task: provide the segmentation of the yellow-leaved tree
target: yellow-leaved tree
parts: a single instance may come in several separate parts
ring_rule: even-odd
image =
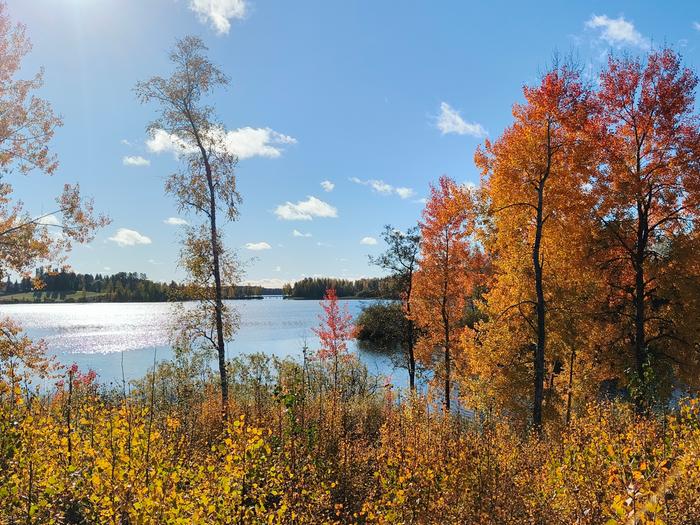
[[[596,293],[597,280],[585,265],[592,225],[590,213],[593,203],[589,185],[595,163],[584,133],[590,114],[590,92],[582,82],[576,69],[568,64],[557,64],[544,74],[538,86],[524,88],[525,102],[513,106],[514,121],[498,139],[477,150],[475,159],[483,174],[482,196],[486,212],[482,242],[491,256],[493,272],[483,306],[488,318],[477,327],[478,336],[471,346],[470,370],[483,380],[482,384],[492,397],[511,410],[531,411],[534,428],[542,426],[545,397],[554,400],[555,384],[555,379],[566,378],[568,393],[572,392],[576,354],[581,355],[586,346],[580,334],[589,318],[586,306],[587,296]]]

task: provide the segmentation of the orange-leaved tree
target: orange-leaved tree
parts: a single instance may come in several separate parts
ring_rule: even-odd
[[[570,328],[568,316],[577,309],[570,304],[576,294],[586,295],[595,281],[585,270],[585,253],[591,222],[587,217],[592,205],[592,197],[587,189],[594,162],[584,131],[590,118],[590,92],[582,82],[576,68],[568,64],[556,64],[542,76],[539,85],[524,88],[525,103],[513,105],[514,121],[497,140],[478,149],[475,159],[483,174],[482,196],[487,210],[484,231],[484,244],[493,261],[493,275],[484,301],[488,319],[479,328],[478,359],[471,359],[472,369],[487,379],[488,386],[507,403],[530,403],[534,428],[541,428],[546,372],[559,373],[564,359],[562,345],[550,348],[556,326]]]
[[[465,308],[478,280],[483,261],[482,255],[474,241],[475,220],[474,195],[469,187],[460,185],[446,176],[442,176],[437,186],[431,186],[430,197],[425,205],[419,225],[421,234],[419,270],[414,273],[412,317],[421,332],[416,348],[417,357],[428,366],[435,364],[436,377],[442,378],[444,388],[444,409],[449,412],[451,402],[454,353],[459,348],[460,334],[465,328]]]
[[[621,356],[620,364],[628,368],[628,379],[640,409],[659,393],[654,385],[674,370],[697,382],[697,359],[698,313],[695,301],[688,301],[679,285],[686,286],[698,280],[697,265],[686,253],[697,248],[697,225],[700,191],[700,122],[695,111],[695,94],[698,78],[694,72],[682,66],[680,56],[668,48],[652,52],[643,60],[611,57],[600,77],[600,88],[597,93],[596,127],[591,138],[599,146],[600,168],[592,186],[596,199],[595,212],[599,225],[596,249],[597,261],[604,274],[608,290],[605,305],[615,332],[610,348],[611,356]],[[671,381],[660,381],[667,386],[666,394],[670,393]],[[695,320],[693,329],[686,321],[690,318]]]
[[[22,68],[22,61],[32,48],[24,25],[14,23],[9,17],[5,3],[0,2],[0,280],[13,271],[26,276],[36,266],[42,264],[62,264],[73,243],[90,242],[95,230],[110,222],[107,218],[94,213],[92,201],[81,198],[79,185],[65,184],[63,191],[56,199],[55,207],[47,213],[31,214],[16,196],[9,178],[17,174],[26,175],[35,170],[50,175],[58,169],[57,157],[49,150],[49,144],[62,120],[53,111],[50,103],[35,94],[43,84],[43,71],[28,79],[18,78]],[[20,369],[28,373],[37,368],[44,369],[43,346],[26,337],[17,323],[6,319],[0,321],[0,376]],[[39,289],[43,284],[36,278],[33,285]]]

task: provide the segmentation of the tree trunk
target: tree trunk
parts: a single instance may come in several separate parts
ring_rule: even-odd
[[[450,245],[449,240],[449,234],[445,230],[445,248],[444,273],[442,296],[441,313],[444,332],[444,358],[445,370],[444,385],[445,389],[444,396],[444,406],[446,414],[450,412],[451,374],[450,339],[450,319],[447,311],[448,283]]]
[[[415,383],[416,363],[414,349],[414,324],[412,320],[408,320],[408,329],[409,333],[408,338],[408,352],[409,364],[408,362],[409,383],[410,391],[415,393]]]
[[[411,269],[408,274],[408,285],[406,291],[406,318],[408,322],[406,327],[408,332],[406,340],[408,344],[408,384],[412,393],[416,391],[416,364],[415,343],[416,329],[412,319],[411,318],[411,294],[413,291],[413,270]]]
[[[413,320],[411,318],[411,304],[410,302],[412,290],[412,272],[409,276],[409,282],[406,294],[405,305],[407,321],[407,338],[409,386],[412,393],[415,392],[415,373],[416,365],[414,348],[415,344],[415,329]]]
[[[536,300],[536,342],[534,356],[534,390],[533,413],[533,425],[539,432],[542,424],[542,409],[544,388],[544,368],[546,336],[545,313],[545,302],[543,288],[543,283],[541,257],[540,253],[542,232],[542,185],[538,195],[538,203],[537,218],[535,242],[533,248],[533,261],[535,276]]]
[[[215,283],[215,320],[217,336],[217,342],[218,364],[220,377],[222,412],[222,417],[225,422],[228,418],[229,412],[228,383],[226,366],[225,343],[223,328],[223,314],[222,291],[220,272],[218,235],[216,223],[216,213],[213,190],[211,196],[211,213],[210,217],[212,250],[213,260],[213,271]]]
[[[444,353],[445,367],[445,396],[444,400],[445,412],[448,413],[450,412],[450,401],[451,379],[451,367],[450,350],[448,345],[446,345]]]
[[[648,359],[646,344],[645,327],[646,319],[645,304],[646,292],[644,267],[649,228],[648,217],[648,208],[644,204],[645,200],[651,201],[652,195],[651,188],[646,196],[639,195],[637,201],[637,218],[636,253],[634,254],[633,267],[635,275],[634,294],[633,300],[635,313],[634,318],[634,335],[633,348],[638,384],[646,398],[647,387],[644,375],[644,367]],[[641,142],[637,138],[636,167],[637,180],[642,181],[642,165]],[[645,409],[645,399],[637,395],[635,401],[636,409],[641,412]]]
[[[638,384],[642,391],[646,391],[644,372],[644,367],[647,362],[647,353],[645,331],[646,316],[645,307],[645,301],[646,291],[645,282],[644,259],[646,248],[646,228],[647,224],[645,211],[641,203],[638,203],[638,217],[637,240],[635,259],[633,264],[635,275],[634,295],[633,299],[635,312],[634,317],[634,335],[633,348]],[[635,401],[637,411],[643,411],[645,400],[637,394]]]
[[[571,351],[569,365],[569,373],[567,395],[566,424],[568,427],[569,423],[570,425],[573,394],[573,381],[574,371],[573,371],[575,359],[575,351],[572,347]]]
[[[220,377],[222,421],[227,422],[229,414],[228,383],[226,365],[225,344],[223,324],[223,304],[219,252],[219,243],[216,213],[216,194],[210,162],[208,153],[202,142],[198,128],[189,112],[186,113],[204,164],[209,196],[210,239],[212,252],[213,266],[212,270],[215,283],[215,321],[217,336],[217,344],[218,364]]]
[[[443,298],[443,310],[442,314],[443,318],[444,334],[444,354],[445,376],[444,378],[445,382],[444,386],[445,390],[444,395],[444,406],[446,414],[450,412],[451,375],[450,336],[449,318],[446,313],[446,310]]]
[[[543,288],[543,277],[541,247],[544,223],[543,204],[545,184],[550,174],[552,154],[551,139],[551,125],[548,121],[547,128],[547,165],[537,187],[537,201],[535,237],[532,254],[535,279],[536,303],[536,342],[534,354],[534,388],[533,411],[533,426],[539,433],[542,425],[542,409],[544,394],[545,359],[546,341],[546,326],[545,315],[546,307]]]
[[[635,307],[635,311],[634,324],[635,322],[634,350],[637,373],[640,381],[643,380],[644,365],[646,361],[645,334],[645,310],[644,297],[645,293],[644,278],[644,269],[640,265],[635,272],[635,295],[634,299]]]

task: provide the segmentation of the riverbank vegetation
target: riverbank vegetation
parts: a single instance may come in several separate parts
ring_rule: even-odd
[[[0,523],[202,523],[369,523],[618,524],[639,523],[694,524],[700,519],[700,405],[694,400],[681,403],[675,411],[641,418],[628,403],[617,401],[592,403],[582,407],[568,425],[552,424],[540,435],[523,431],[521,422],[497,412],[487,397],[476,415],[441,411],[441,394],[411,397],[370,376],[354,357],[340,360],[337,370],[330,359],[282,360],[257,354],[228,361],[231,418],[222,427],[217,379],[205,363],[183,355],[173,362],[162,364],[138,383],[113,392],[101,389],[92,376],[71,368],[48,395],[35,395],[5,375],[0,400]]]

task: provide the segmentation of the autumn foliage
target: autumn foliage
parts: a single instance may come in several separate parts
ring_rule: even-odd
[[[338,360],[343,358],[347,354],[348,348],[348,342],[353,336],[354,330],[353,323],[353,319],[348,310],[347,305],[340,306],[335,289],[331,288],[326,291],[324,299],[321,303],[323,313],[319,318],[320,323],[318,328],[314,330],[320,341],[320,347],[318,351],[318,357],[322,360]]]
[[[237,218],[236,158],[223,146],[224,129],[201,97],[228,79],[206,58],[203,41],[190,36],[180,41],[171,55],[176,70],[170,78],[155,77],[136,87],[141,100],[161,103],[160,117],[148,128],[181,144],[182,169],[165,184],[179,206],[204,216],[204,224],[188,229],[183,239],[182,264],[198,306],[174,316],[174,359],[157,364],[143,379],[116,388],[100,385],[94,372],[56,366],[46,358],[46,343],[31,341],[15,321],[0,320],[0,524],[347,524],[369,524],[694,525],[700,523],[700,260],[700,121],[694,107],[698,78],[671,49],[654,49],[643,58],[611,57],[592,83],[572,63],[555,62],[513,107],[511,124],[478,149],[474,158],[482,179],[476,188],[444,176],[431,189],[417,229],[385,229],[389,252],[373,261],[392,273],[402,305],[384,318],[408,333],[392,339],[407,346],[409,389],[368,372],[348,346],[355,333],[354,321],[332,288],[325,291],[315,349],[304,342],[301,361],[258,354],[227,359],[225,343],[234,336],[238,318],[223,302],[222,289],[238,277],[237,259],[224,249],[217,220]],[[0,278],[11,272],[26,274],[41,262],[62,262],[72,243],[88,241],[109,220],[96,214],[77,186],[66,185],[54,211],[37,217],[28,212],[14,193],[9,176],[37,171],[53,174],[58,164],[48,145],[61,120],[38,95],[43,75],[18,79],[29,44],[23,26],[12,24],[0,2]],[[209,354],[218,355],[218,374],[212,371]]]
[[[95,523],[192,524],[225,523],[278,524],[405,523],[564,524],[697,523],[700,517],[700,405],[695,401],[685,402],[672,414],[651,419],[637,417],[626,403],[603,403],[586,406],[566,430],[538,435],[518,432],[509,419],[484,412],[474,419],[445,413],[424,401],[399,404],[387,402],[383,387],[353,363],[343,364],[339,385],[342,422],[332,421],[331,399],[323,393],[330,371],[317,362],[302,364],[257,356],[229,362],[234,416],[222,430],[217,377],[193,366],[165,364],[126,394],[101,391],[90,374],[71,369],[48,395],[38,396],[15,385],[0,392],[0,523]]]
[[[447,177],[441,177],[438,186],[431,188],[430,198],[426,204],[420,224],[421,236],[421,251],[420,270],[414,274],[414,306],[411,315],[423,335],[417,342],[417,358],[430,368],[435,363],[435,368],[444,386],[444,407],[449,411],[452,394],[452,379],[455,356],[455,349],[459,347],[461,334],[465,327],[463,318],[466,304],[478,280],[478,274],[483,265],[483,259],[473,242],[475,219],[473,196],[469,188],[458,185]]]
[[[463,345],[468,368],[463,389],[473,406],[489,406],[526,416],[537,429],[548,422],[568,422],[576,410],[582,410],[589,402],[608,396],[631,399],[640,413],[666,406],[674,389],[690,393],[697,388],[698,311],[688,292],[697,288],[697,266],[686,257],[697,249],[698,183],[700,179],[700,126],[693,107],[698,76],[682,66],[680,56],[668,49],[654,50],[644,60],[611,57],[595,86],[584,81],[574,64],[557,63],[545,73],[538,85],[524,88],[524,101],[513,107],[513,123],[500,136],[477,150],[476,162],[482,171],[480,240],[489,258],[491,268],[483,294],[476,298],[481,318]]]
[[[82,198],[79,185],[64,184],[62,193],[55,198],[55,207],[45,213],[32,214],[15,193],[12,182],[14,177],[30,175],[33,171],[53,176],[58,167],[58,160],[49,147],[56,130],[63,124],[61,118],[55,114],[49,102],[37,95],[43,84],[42,70],[27,79],[19,77],[24,73],[22,62],[32,47],[23,25],[14,23],[8,16],[6,5],[0,1],[0,278],[5,279],[11,273],[29,276],[35,267],[43,264],[62,265],[74,243],[84,243],[92,240],[95,230],[108,224],[110,219],[95,212],[92,200]],[[0,319],[0,382],[6,377],[27,376],[31,372],[44,374],[51,365],[45,358],[43,342],[34,343],[26,337],[17,323],[9,319]],[[33,287],[39,289],[44,285],[39,278],[33,278]]]

